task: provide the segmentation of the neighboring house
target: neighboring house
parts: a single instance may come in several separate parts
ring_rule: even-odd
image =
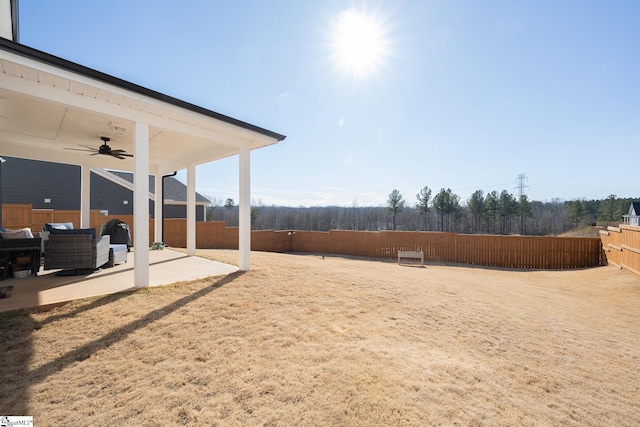
[[[31,204],[34,209],[80,210],[80,202],[81,170],[79,166],[2,156],[7,161],[2,164],[2,202],[6,204]],[[91,192],[90,209],[103,211],[109,215],[133,215],[133,173],[107,170],[98,168],[91,168]],[[171,176],[167,176],[164,180],[165,207],[164,218],[186,218],[187,186]],[[206,221],[206,208],[212,202],[196,192],[196,221]],[[156,198],[154,193],[155,177],[149,176],[149,211],[153,219]]]
[[[623,215],[624,223],[625,225],[640,226],[640,202],[632,202],[630,206],[629,211],[627,215]]]

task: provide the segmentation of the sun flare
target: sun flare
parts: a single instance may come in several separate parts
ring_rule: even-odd
[[[382,23],[372,15],[364,14],[353,9],[349,9],[342,12],[335,18],[331,41],[333,54],[338,68],[344,73],[356,78],[365,78],[377,72],[388,53],[388,41]]]

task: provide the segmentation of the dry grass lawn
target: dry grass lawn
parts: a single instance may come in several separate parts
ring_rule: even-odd
[[[451,266],[403,267],[389,261],[253,252],[251,272],[74,302],[47,312],[0,313],[0,414],[34,415],[35,425],[218,425],[377,426],[472,425],[501,426],[551,425],[640,426],[640,278],[612,267],[573,271],[512,271]],[[200,255],[231,263],[238,259],[235,251],[200,251]]]

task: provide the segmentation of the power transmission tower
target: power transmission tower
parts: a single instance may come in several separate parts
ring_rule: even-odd
[[[526,175],[526,173],[522,173],[517,175],[516,181],[517,185],[515,188],[518,192],[518,198],[521,198],[524,194],[525,188],[529,188],[530,187],[524,183],[529,179]]]

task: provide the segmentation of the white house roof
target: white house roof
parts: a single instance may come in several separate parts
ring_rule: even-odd
[[[134,171],[133,158],[120,159],[71,149],[81,149],[85,146],[98,148],[102,143],[100,136],[110,137],[110,148],[133,153],[133,129],[135,121],[149,124],[149,174],[164,174],[238,154],[240,150],[264,147],[282,141],[285,136],[206,109],[37,50],[0,38],[0,133],[1,153],[10,156],[94,167]]]

